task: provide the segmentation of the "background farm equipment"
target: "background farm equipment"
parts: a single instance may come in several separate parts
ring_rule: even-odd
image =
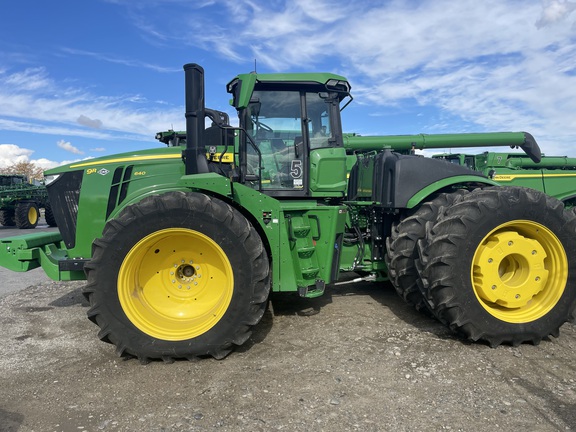
[[[4,226],[16,226],[21,229],[28,229],[36,227],[40,218],[40,209],[44,209],[45,213],[45,218],[48,225],[54,227],[56,223],[49,203],[47,191],[45,186],[41,184],[34,184],[29,182],[26,176],[22,175],[0,175],[0,223]]]
[[[543,156],[538,163],[521,154],[516,153],[484,152],[480,154],[446,153],[431,156],[435,158],[442,159],[448,162],[464,166],[480,172],[503,185],[522,186],[540,190],[564,202],[566,207],[573,207],[576,202],[576,159],[564,156]]]

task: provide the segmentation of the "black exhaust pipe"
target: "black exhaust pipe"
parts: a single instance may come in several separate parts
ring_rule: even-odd
[[[185,89],[186,147],[183,151],[183,158],[185,165],[185,172],[187,175],[199,173],[204,171],[205,157],[205,152],[203,139],[204,135],[205,107],[204,84],[204,71],[202,67],[196,64],[184,64],[185,78]]]

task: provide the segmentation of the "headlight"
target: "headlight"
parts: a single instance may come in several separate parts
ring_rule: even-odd
[[[49,175],[44,177],[44,181],[46,186],[50,185],[52,183],[60,177],[60,174],[55,174],[53,175]]]

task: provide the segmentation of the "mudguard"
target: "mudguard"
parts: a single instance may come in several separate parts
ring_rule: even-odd
[[[463,179],[468,182],[472,181],[491,185],[496,184],[482,174],[465,167],[440,160],[411,155],[403,155],[386,150],[380,153],[375,157],[372,196],[373,201],[381,203],[385,209],[410,208],[413,204],[410,200],[421,191],[428,189],[432,192],[450,184],[461,183]]]

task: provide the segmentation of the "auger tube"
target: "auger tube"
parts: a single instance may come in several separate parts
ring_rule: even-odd
[[[456,134],[429,134],[407,135],[373,136],[360,136],[353,134],[344,134],[344,146],[347,150],[358,151],[390,149],[397,151],[406,151],[439,148],[456,148],[501,146],[520,147],[536,164],[541,158],[540,148],[531,134],[524,132],[501,132],[499,133],[478,133]]]

